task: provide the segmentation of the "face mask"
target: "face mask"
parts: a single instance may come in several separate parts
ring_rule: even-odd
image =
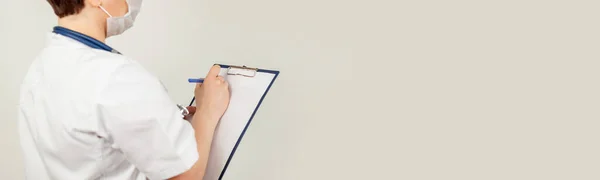
[[[140,10],[142,2],[142,0],[125,0],[128,5],[128,13],[126,14],[122,17],[113,17],[104,7],[100,6],[99,6],[101,10],[103,10],[109,17],[107,20],[107,38],[113,36],[119,35],[121,34],[133,26],[135,20]]]

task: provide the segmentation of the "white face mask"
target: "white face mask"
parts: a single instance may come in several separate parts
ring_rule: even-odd
[[[109,17],[107,20],[107,38],[113,36],[122,34],[124,32],[133,26],[135,20],[140,11],[142,0],[125,0],[128,5],[128,13],[126,14],[122,17],[113,17],[104,7],[100,6],[99,6],[101,10],[103,10]]]

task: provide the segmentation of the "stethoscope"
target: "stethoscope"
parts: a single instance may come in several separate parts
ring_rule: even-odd
[[[92,48],[106,51],[117,54],[122,55],[120,52],[102,42],[84,34],[65,28],[63,27],[57,26],[53,28],[53,33],[55,33],[72,39]],[[177,106],[183,116],[186,116],[190,114],[189,110],[185,107],[183,105],[177,104]]]
[[[117,54],[121,54],[120,52],[116,50],[102,42],[91,37],[83,34],[63,27],[57,26],[53,28],[53,33],[55,33],[63,36],[68,37],[81,43],[92,48],[106,51]]]

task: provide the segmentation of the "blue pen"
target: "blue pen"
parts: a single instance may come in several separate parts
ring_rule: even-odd
[[[204,79],[205,78],[189,78],[188,81],[190,83],[203,83]]]
[[[188,81],[190,83],[203,83],[204,79],[205,78],[189,78]],[[192,106],[194,101],[195,101],[195,96],[190,103],[189,106]]]

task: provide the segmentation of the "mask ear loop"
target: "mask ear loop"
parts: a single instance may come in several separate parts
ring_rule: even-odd
[[[99,8],[103,11],[110,17],[112,18],[112,16],[104,7],[103,9],[102,2],[100,2]]]

